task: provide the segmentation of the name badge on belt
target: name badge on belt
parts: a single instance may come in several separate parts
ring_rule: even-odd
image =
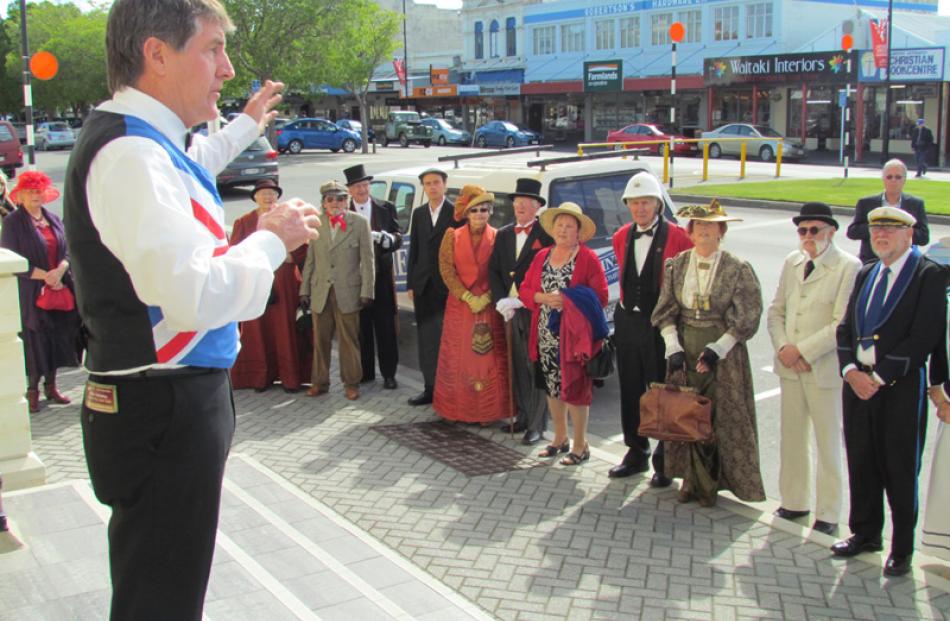
[[[118,412],[117,386],[102,384],[91,381],[87,381],[85,389],[84,400],[84,405],[92,411],[109,414],[114,414]]]

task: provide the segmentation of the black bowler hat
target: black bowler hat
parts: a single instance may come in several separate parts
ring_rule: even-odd
[[[792,218],[794,224],[797,225],[802,221],[811,220],[816,220],[825,222],[832,225],[838,230],[839,224],[834,218],[830,206],[824,203],[818,202],[810,202],[802,205],[799,215]]]
[[[433,167],[425,170],[421,172],[418,176],[419,180],[423,181],[424,177],[430,174],[436,174],[442,177],[443,181],[446,181],[448,176],[446,172],[438,168]]]
[[[539,194],[542,186],[541,182],[537,180],[529,178],[519,178],[516,182],[516,190],[508,195],[511,200],[519,196],[522,196],[538,200],[541,206],[546,206],[546,200]]]
[[[250,195],[251,201],[255,200],[255,196],[258,191],[265,189],[271,189],[276,190],[278,194],[278,199],[282,194],[282,189],[273,178],[266,178],[258,181],[255,186]]]
[[[346,178],[346,187],[365,180],[372,180],[374,176],[367,175],[363,165],[359,164],[348,168],[343,171]]]

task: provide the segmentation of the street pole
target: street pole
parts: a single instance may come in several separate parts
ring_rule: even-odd
[[[846,180],[848,178],[849,170],[850,142],[851,133],[850,128],[850,83],[852,67],[852,63],[853,37],[849,34],[842,35],[842,47],[848,54],[846,67],[848,78],[845,91],[845,104],[842,112],[844,121],[842,128],[843,156],[843,162],[844,166],[843,175]]]
[[[669,168],[669,187],[674,188],[674,168],[673,170],[675,147],[675,137],[674,137],[676,117],[676,87],[677,43],[682,40],[685,32],[685,28],[681,22],[673,22],[669,28],[669,34],[672,43],[671,62],[671,88],[670,129],[671,133],[668,146]]]
[[[407,31],[407,23],[406,0],[402,0],[403,26],[404,50],[403,66],[405,75],[405,98],[409,99],[409,75],[408,54]]]
[[[27,21],[26,0],[19,0],[20,14],[21,50],[23,65],[22,78],[26,120],[26,134],[27,140],[26,147],[30,171],[35,168],[34,133],[31,82],[31,74],[29,64],[30,58],[28,40]]]
[[[887,53],[885,83],[885,110],[884,114],[885,120],[885,130],[882,145],[882,153],[881,162],[882,166],[889,159],[890,119],[891,121],[890,110],[892,98],[891,91],[891,76],[890,65],[892,46],[893,0],[888,0],[887,27]]]

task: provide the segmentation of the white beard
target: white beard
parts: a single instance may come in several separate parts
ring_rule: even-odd
[[[830,245],[831,241],[829,238],[824,240],[815,240],[816,252],[815,258],[819,257]],[[803,240],[799,242],[799,248],[802,253],[807,255],[811,258],[809,254],[805,249]]]

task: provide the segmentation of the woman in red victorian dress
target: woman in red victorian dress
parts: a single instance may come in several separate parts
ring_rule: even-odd
[[[287,392],[297,391],[310,376],[312,355],[310,339],[297,335],[296,316],[299,303],[300,270],[306,257],[307,247],[306,243],[289,255],[283,264],[275,272],[271,296],[261,318],[240,323],[241,350],[231,371],[232,384],[234,389],[249,388],[262,392],[279,379]],[[264,179],[256,184],[251,196],[258,207],[234,221],[230,244],[236,244],[257,231],[258,217],[273,208],[283,191],[274,180]]]
[[[509,386],[507,352],[502,317],[496,312],[492,303],[488,275],[489,259],[494,245],[496,230],[487,224],[494,202],[494,195],[477,186],[464,186],[455,207],[455,220],[467,220],[467,224],[447,231],[440,248],[439,261],[441,274],[450,292],[445,311],[436,378],[433,406],[437,414],[449,420],[485,424],[512,416]]]

